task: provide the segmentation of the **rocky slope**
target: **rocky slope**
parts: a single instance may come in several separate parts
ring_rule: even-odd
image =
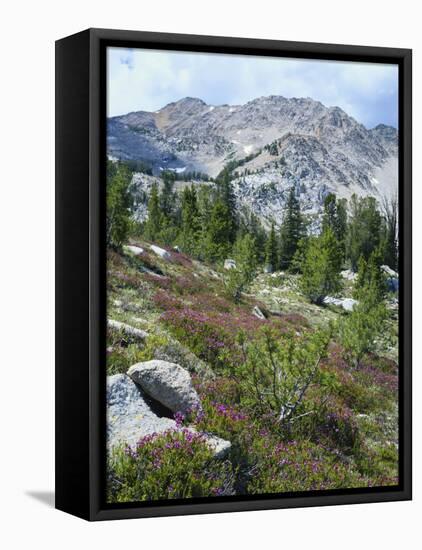
[[[212,106],[197,98],[185,98],[167,105],[154,113],[141,111],[108,119],[108,153],[111,158],[142,160],[151,165],[154,175],[159,175],[164,168],[180,172],[201,171],[214,177],[231,161],[237,176],[234,181],[239,202],[250,206],[264,219],[273,216],[279,218],[287,190],[293,185],[305,209],[317,212],[327,192],[334,191],[338,196],[349,197],[353,193],[378,196],[391,195],[397,187],[398,175],[397,163],[398,140],[397,129],[381,124],[369,130],[338,107],[327,107],[311,98],[286,98],[277,95],[255,99],[243,105],[228,105]]]

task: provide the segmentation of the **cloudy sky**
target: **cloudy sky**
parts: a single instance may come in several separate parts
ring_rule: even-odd
[[[269,95],[281,95],[287,97],[310,97],[328,106],[338,106],[369,128],[381,123],[397,126],[398,108],[398,70],[396,65],[305,60],[198,53],[116,48],[108,48],[108,117],[140,110],[155,111],[167,104],[187,96],[197,97],[212,105],[227,104],[242,104],[257,97]]]

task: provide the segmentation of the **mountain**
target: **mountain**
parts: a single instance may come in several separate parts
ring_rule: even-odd
[[[395,128],[381,124],[369,130],[338,107],[327,107],[311,98],[286,98],[279,95],[257,98],[243,105],[208,105],[200,99],[187,97],[169,104],[155,112],[140,111],[108,119],[108,157],[126,160],[142,160],[150,165],[155,176],[164,168],[180,172],[200,171],[214,177],[229,163],[233,170],[235,190],[239,203],[249,205],[263,218],[280,217],[287,191],[294,186],[304,208],[311,212],[318,211],[327,193],[332,191],[341,197],[349,197],[354,193],[381,197],[396,192],[398,179],[398,134]]]

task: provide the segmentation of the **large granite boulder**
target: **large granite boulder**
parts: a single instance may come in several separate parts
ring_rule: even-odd
[[[134,448],[139,440],[146,435],[161,434],[170,430],[180,430],[180,426],[171,418],[164,416],[159,416],[154,409],[154,404],[138,384],[125,374],[118,374],[107,377],[107,389],[106,393],[107,413],[107,445],[109,453],[114,446],[123,445]],[[231,448],[231,443],[210,433],[202,433],[206,443],[212,451],[215,457],[219,459],[225,457]],[[188,430],[197,433],[195,426],[190,426]]]
[[[146,393],[169,409],[174,412],[178,411],[185,412],[190,408],[200,406],[200,400],[198,394],[194,388],[188,371],[177,364],[161,360],[153,360],[135,364],[129,369],[127,373]]]
[[[176,429],[177,426],[175,420],[165,417],[158,417],[147,402],[147,397],[140,387],[134,383],[132,379],[125,374],[117,374],[112,376],[107,377],[107,391],[106,395],[107,407],[107,441],[109,449],[118,444],[122,444],[133,446],[144,436],[155,433],[161,433],[171,429]]]

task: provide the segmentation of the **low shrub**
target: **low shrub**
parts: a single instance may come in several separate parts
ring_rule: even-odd
[[[144,344],[136,343],[131,343],[127,345],[122,345],[122,341],[116,341],[116,333],[113,339],[109,339],[109,345],[107,348],[107,374],[112,375],[120,373],[126,373],[129,368],[136,363],[150,360],[155,358],[155,350],[160,347],[168,344],[168,338],[163,335],[150,334]]]
[[[160,435],[154,434],[145,437],[138,442],[136,449],[126,448],[116,448],[108,459],[108,502],[130,502],[165,499],[183,499],[199,497],[221,496],[232,494],[232,470],[230,462],[215,459],[203,436],[185,429],[170,431]]]
[[[273,444],[265,438],[261,438],[254,441],[250,452],[255,464],[250,473],[250,479],[247,486],[248,494],[282,493],[296,491],[335,489],[367,486],[368,481],[347,463],[342,463],[337,454],[328,452],[320,446],[307,441],[292,441]]]

